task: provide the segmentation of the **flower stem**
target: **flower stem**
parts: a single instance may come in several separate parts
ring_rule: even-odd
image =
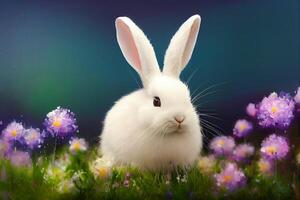
[[[275,161],[275,180],[277,181],[278,168],[278,164],[276,159]]]
[[[57,144],[57,137],[55,137],[54,146],[53,152],[52,163],[54,163],[55,159],[56,152]]]

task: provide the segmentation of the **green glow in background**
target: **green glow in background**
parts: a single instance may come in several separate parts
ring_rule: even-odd
[[[216,94],[203,98],[199,103],[204,102],[203,109],[212,109],[224,120],[215,122],[223,128],[225,134],[230,133],[234,120],[244,115],[244,107],[250,101],[259,101],[262,97],[273,91],[282,91],[293,92],[300,83],[300,2],[296,0],[274,0],[198,1],[167,1],[113,1],[107,2],[93,1],[89,2],[85,1],[28,1],[24,2],[0,1],[0,95],[0,118],[6,123],[13,119],[21,120],[28,124],[42,128],[41,124],[47,112],[59,106],[70,108],[77,116],[82,136],[95,143],[101,130],[103,120],[106,112],[118,98],[138,88],[135,78],[139,79],[122,56],[115,38],[114,19],[122,14],[131,17],[145,32],[154,46],[159,63],[162,64],[164,54],[170,39],[178,28],[189,16],[198,13],[202,16],[202,24],[196,47],[191,61],[181,77],[185,81],[197,69],[196,73],[189,84],[192,91],[199,87],[203,90],[213,84],[226,83],[216,88]]]

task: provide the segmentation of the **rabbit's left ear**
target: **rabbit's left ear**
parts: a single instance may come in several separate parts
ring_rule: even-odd
[[[117,39],[122,52],[125,58],[130,65],[137,71],[140,76],[144,86],[146,88],[150,80],[154,75],[160,74],[160,70],[157,61],[152,45],[143,32],[132,20],[127,17],[118,17],[115,22],[117,34]]]
[[[195,15],[191,17],[185,22],[184,22],[176,33],[171,40],[168,48],[165,55],[163,73],[169,76],[173,76],[174,77],[179,78],[181,72],[190,60],[197,38],[200,26],[201,19],[199,15]]]

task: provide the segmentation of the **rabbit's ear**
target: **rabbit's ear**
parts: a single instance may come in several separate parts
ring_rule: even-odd
[[[160,71],[153,47],[143,32],[132,20],[127,17],[118,17],[115,22],[117,35],[117,39],[122,52],[125,58],[130,65],[137,71],[140,76],[143,83],[144,87],[146,87],[151,77],[161,72]]]
[[[191,17],[184,23],[183,23],[171,40],[168,48],[165,55],[163,73],[169,76],[172,76],[177,78],[179,77],[181,72],[190,60],[197,38],[200,26],[201,19],[199,15],[195,15]]]

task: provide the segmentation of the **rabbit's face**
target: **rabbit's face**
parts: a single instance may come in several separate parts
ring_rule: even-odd
[[[143,122],[149,126],[156,130],[160,130],[160,135],[164,135],[164,136],[187,132],[191,125],[198,123],[197,115],[193,106],[191,102],[190,93],[187,86],[182,82],[172,77],[162,75],[158,75],[149,83],[149,87],[146,89],[147,101],[143,105],[141,109],[141,117]]]

